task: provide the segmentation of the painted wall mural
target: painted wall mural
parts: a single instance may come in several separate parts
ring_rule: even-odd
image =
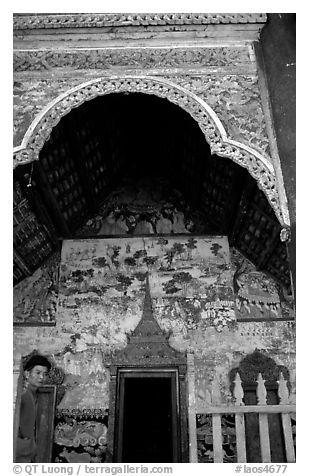
[[[237,319],[273,319],[280,318],[295,319],[295,313],[293,297],[288,295],[285,289],[269,276],[262,272],[257,270],[255,266],[239,252],[235,249],[231,248],[231,261],[233,273],[233,286],[235,295],[236,311]]]
[[[88,463],[97,463],[104,462],[106,457],[107,435],[107,417],[99,418],[95,421],[94,420],[80,419],[66,417],[63,419],[58,419],[54,433],[54,450],[53,461],[57,463],[72,463],[79,462]]]
[[[104,205],[98,211],[79,231],[79,235],[86,236],[119,234],[117,235],[138,234],[157,234],[184,233],[207,234],[207,220],[201,212],[189,208],[183,197],[176,191],[170,189],[169,185],[163,179],[155,187],[153,183],[137,180],[134,184],[128,180],[122,184],[109,196]],[[231,271],[233,275],[233,287],[235,303],[235,310],[237,319],[273,319],[282,318],[293,319],[295,315],[293,299],[282,286],[269,276],[262,272],[257,270],[255,266],[239,252],[231,246]],[[199,313],[196,303],[191,312]],[[209,316],[214,312],[209,310]]]
[[[82,342],[78,343],[78,350],[82,350],[95,343],[102,343],[105,349],[115,345],[125,345],[126,341],[125,333],[134,329],[140,319],[144,296],[144,282],[148,272],[155,316],[163,329],[187,335],[190,331],[213,325],[219,332],[226,326],[231,326],[235,324],[233,292],[228,242],[226,237],[210,237],[176,236],[174,237],[145,237],[87,240],[68,240],[63,243],[61,263],[58,318],[64,313],[73,317],[71,322],[75,321],[75,331],[80,333]],[[86,313],[87,317],[88,333],[79,328],[78,323]],[[90,324],[93,332],[88,332]],[[76,311],[79,316],[76,320]]]
[[[32,276],[26,278],[14,287],[13,297],[14,323],[22,324],[25,323],[51,324],[55,323],[56,318],[58,293],[60,258],[60,253],[56,252],[46,261],[44,265],[36,270]]]
[[[236,306],[234,297],[235,281],[256,296],[265,279],[261,272],[258,280],[249,281],[245,274],[256,276],[256,269],[249,263],[243,263],[244,258],[228,246],[227,238],[223,236],[210,237],[187,234],[163,236],[152,235],[145,236],[128,236],[64,241],[62,247],[56,321],[54,327],[16,327],[14,331],[14,357],[25,355],[34,348],[43,353],[48,352],[64,374],[63,385],[65,392],[57,407],[57,417],[55,429],[54,462],[104,462],[106,455],[105,435],[108,424],[109,390],[110,377],[106,366],[115,351],[126,346],[128,333],[134,330],[141,318],[145,294],[145,281],[148,273],[154,316],[163,330],[170,332],[169,344],[177,350],[194,352],[195,396],[198,402],[210,402],[211,382],[216,375],[220,386],[222,403],[231,403],[229,373],[248,354],[258,349],[288,369],[291,377],[291,403],[295,402],[295,323],[279,321],[269,308],[259,302],[265,315],[276,319],[258,323],[254,319],[259,309],[253,299],[238,309],[237,301],[248,294],[236,295]],[[198,425],[200,461],[212,461],[212,448],[204,444],[212,429],[201,420]],[[224,430],[226,461],[234,461],[234,429],[227,420]],[[268,303],[280,294],[271,281],[266,286]],[[240,316],[253,317],[251,322],[236,321]]]

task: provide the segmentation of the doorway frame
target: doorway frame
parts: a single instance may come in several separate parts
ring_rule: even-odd
[[[118,369],[117,378],[117,392],[116,401],[115,422],[114,445],[114,453],[117,459],[117,462],[122,462],[123,456],[123,439],[122,441],[123,429],[124,404],[125,394],[125,383],[126,379],[135,378],[168,378],[171,382],[172,419],[172,448],[173,458],[172,462],[179,462],[180,454],[180,423],[179,400],[179,377],[177,368],[144,368],[122,368]]]
[[[187,365],[181,362],[179,365],[172,363],[162,362],[163,365],[158,366],[146,365],[144,367],[140,364],[135,366],[117,365],[109,365],[110,377],[110,397],[107,440],[107,446],[106,463],[116,463],[120,462],[118,459],[119,454],[117,436],[119,421],[119,376],[121,373],[130,372],[133,374],[136,372],[157,374],[163,371],[171,373],[174,372],[177,377],[177,386],[176,391],[178,400],[177,404],[178,420],[177,436],[178,446],[177,454],[178,460],[174,462],[183,463],[189,463],[189,457],[188,422],[188,404],[186,376],[187,372]]]

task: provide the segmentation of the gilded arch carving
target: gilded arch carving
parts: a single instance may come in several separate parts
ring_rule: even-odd
[[[60,120],[74,108],[79,106],[84,102],[106,94],[125,92],[138,92],[155,95],[166,99],[184,109],[198,124],[203,133],[212,153],[220,156],[229,158],[246,169],[256,181],[265,194],[283,228],[289,227],[289,218],[286,204],[281,203],[273,166],[266,157],[250,147],[229,138],[220,120],[214,111],[206,102],[190,91],[166,79],[147,76],[126,76],[120,77],[98,78],[79,85],[65,92],[53,101],[37,116],[28,129],[20,146],[14,149],[14,166],[31,162],[39,159],[39,154],[44,144],[49,138],[53,128]]]

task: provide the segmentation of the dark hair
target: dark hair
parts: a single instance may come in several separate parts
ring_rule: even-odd
[[[48,370],[49,372],[51,368],[51,364],[47,358],[41,355],[35,355],[31,357],[30,357],[26,363],[24,365],[24,371],[29,371],[33,369],[37,365],[46,367]]]

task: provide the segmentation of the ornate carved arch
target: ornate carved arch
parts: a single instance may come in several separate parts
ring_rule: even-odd
[[[20,146],[14,149],[14,166],[34,161],[39,159],[39,154],[44,144],[49,138],[53,128],[60,120],[74,108],[79,106],[84,102],[106,94],[125,92],[138,92],[155,95],[166,99],[184,109],[198,124],[203,133],[212,153],[223,157],[227,157],[246,169],[257,182],[259,187],[263,190],[279,221],[283,227],[289,226],[289,219],[287,207],[280,201],[274,168],[267,158],[255,150],[241,143],[228,138],[227,134],[219,118],[210,106],[195,94],[180,86],[166,79],[147,76],[126,76],[120,77],[98,78],[79,85],[67,91],[53,101],[37,116],[28,129]]]

